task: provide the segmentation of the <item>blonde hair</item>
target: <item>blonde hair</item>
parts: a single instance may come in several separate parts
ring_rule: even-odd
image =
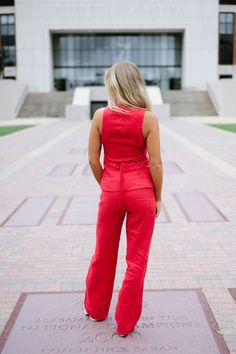
[[[146,89],[146,85],[136,64],[127,60],[123,60],[125,61],[115,63],[109,68],[105,71],[104,78],[105,87],[107,92],[108,100],[108,106],[113,110],[120,112],[127,113],[127,110],[139,108],[145,108],[151,111],[152,109],[152,105]],[[116,105],[127,106],[124,109]]]

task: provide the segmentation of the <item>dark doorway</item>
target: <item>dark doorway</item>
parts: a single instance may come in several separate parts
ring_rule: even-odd
[[[108,105],[108,102],[106,101],[91,101],[90,112],[90,119],[92,119],[95,112],[98,108],[104,107]]]
[[[66,89],[66,79],[60,78],[62,79],[54,79],[54,87],[55,87],[57,91],[65,91]]]
[[[169,80],[169,84],[170,90],[181,90],[181,79],[177,78],[170,78]]]

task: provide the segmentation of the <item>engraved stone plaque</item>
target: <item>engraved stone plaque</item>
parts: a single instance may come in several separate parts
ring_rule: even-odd
[[[141,316],[133,332],[126,337],[119,337],[116,333],[116,323],[114,319],[114,314],[119,292],[114,291],[109,313],[105,321],[94,322],[84,314],[82,307],[85,292],[32,293],[22,293],[0,338],[0,353],[5,354],[88,353],[111,353],[115,352],[132,353],[206,354],[220,354],[229,352],[221,334],[217,332],[217,324],[204,295],[201,289],[161,289],[159,290],[145,290],[143,296],[143,308]]]

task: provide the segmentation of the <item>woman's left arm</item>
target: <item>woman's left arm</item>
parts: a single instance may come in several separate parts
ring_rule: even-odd
[[[95,112],[92,119],[90,131],[89,135],[88,148],[88,160],[92,171],[95,178],[99,184],[100,186],[100,182],[102,177],[102,173],[103,171],[102,166],[100,162],[100,158],[102,143],[100,134],[98,128],[98,122],[101,117],[102,112],[104,108],[100,108],[95,111]]]

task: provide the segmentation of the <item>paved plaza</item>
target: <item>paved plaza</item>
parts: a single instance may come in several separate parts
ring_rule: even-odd
[[[100,189],[88,166],[87,147],[88,135],[91,121],[77,121],[54,118],[50,119],[17,119],[11,123],[38,125],[0,138],[0,324],[0,332],[3,331],[21,294],[29,292],[72,292],[85,290],[85,277],[95,244],[95,228]],[[231,354],[236,354],[236,298],[232,289],[236,289],[236,134],[208,126],[202,122],[219,122],[225,120],[218,117],[192,118],[183,118],[160,119],[161,148],[164,171],[162,200],[164,205],[155,225],[145,283],[145,290],[166,289],[201,289],[219,326],[219,330]],[[122,229],[115,283],[114,289],[118,291],[122,283],[126,267],[125,256],[126,248],[125,223]],[[10,122],[1,122],[2,125]]]

